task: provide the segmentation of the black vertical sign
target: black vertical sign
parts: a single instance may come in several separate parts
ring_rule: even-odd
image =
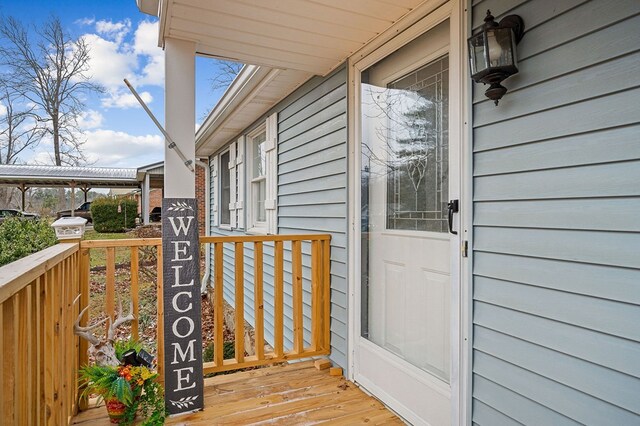
[[[162,206],[162,222],[164,333],[165,404],[170,415],[203,409],[203,378],[201,308],[199,258],[199,239],[197,207],[196,199],[188,198],[164,198]]]

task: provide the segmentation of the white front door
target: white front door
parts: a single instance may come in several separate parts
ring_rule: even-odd
[[[451,272],[458,267],[457,236],[449,233],[448,212],[450,176],[459,173],[458,149],[450,149],[449,130],[449,24],[446,20],[363,71],[360,76],[361,141],[360,192],[361,203],[360,252],[362,261],[359,298],[360,326],[355,346],[354,379],[413,424],[449,425],[451,417],[451,365],[452,303],[452,289],[458,285],[459,274]]]

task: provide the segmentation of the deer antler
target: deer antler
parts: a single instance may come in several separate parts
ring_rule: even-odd
[[[85,339],[94,346],[98,344],[102,341],[98,338],[89,332],[105,323],[108,319],[108,317],[101,320],[97,322],[93,325],[85,327],[80,326],[80,321],[83,316],[89,308],[88,306],[81,311],[74,324],[74,334]],[[81,296],[79,294],[73,302],[74,306]]]
[[[129,314],[125,317],[123,317],[122,305],[122,301],[119,297],[118,317],[115,320],[109,327],[107,338],[108,341],[112,341],[115,337],[115,334],[119,326],[126,322],[133,321],[135,318],[133,314],[133,299],[130,304]]]

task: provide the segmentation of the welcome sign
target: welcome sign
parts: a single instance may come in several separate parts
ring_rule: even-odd
[[[164,321],[164,341],[165,403],[169,414],[179,414],[203,409],[203,377],[201,311],[198,216],[196,199],[188,198],[165,198],[162,205],[163,291]]]

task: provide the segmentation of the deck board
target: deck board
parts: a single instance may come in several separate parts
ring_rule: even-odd
[[[219,424],[252,425],[272,424],[285,425],[316,424],[320,423],[340,425],[366,424],[371,425],[404,424],[401,420],[375,399],[365,394],[354,384],[341,377],[330,376],[328,370],[319,371],[314,368],[312,362],[301,362],[224,375],[205,379],[204,397],[205,401],[205,411],[169,418],[166,425],[210,425]],[[73,419],[73,425],[110,425],[104,407],[96,407],[81,413]]]

